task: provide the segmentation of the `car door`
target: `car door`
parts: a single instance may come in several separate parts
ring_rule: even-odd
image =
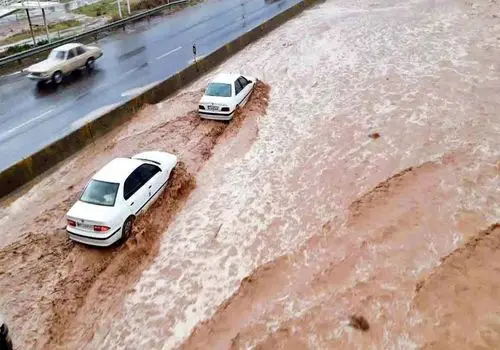
[[[242,101],[240,104],[241,106],[245,105],[249,98],[252,86],[248,80],[244,77],[242,76],[238,78],[238,80],[243,88],[241,93],[242,95]]]
[[[235,93],[236,101],[237,105],[241,105],[243,98],[244,94],[242,93],[243,91],[243,87],[242,87],[240,82],[239,79],[236,79],[234,83],[235,89]]]
[[[164,183],[163,178],[163,174],[161,168],[153,164],[145,163],[139,167],[142,179],[145,184],[144,186],[147,194],[147,202],[143,209],[144,211],[148,209],[152,203],[156,200],[159,195],[159,191]]]
[[[69,73],[77,69],[78,67],[78,59],[77,55],[76,50],[75,48],[68,50],[64,71],[65,73]]]
[[[82,46],[78,46],[76,49],[77,59],[78,57],[78,67],[82,67],[85,66],[88,56],[89,56],[86,49]]]
[[[130,214],[135,215],[139,215],[149,198],[145,187],[145,183],[142,177],[140,166],[132,172],[125,181],[124,186],[124,190],[123,195],[125,202],[129,209]]]

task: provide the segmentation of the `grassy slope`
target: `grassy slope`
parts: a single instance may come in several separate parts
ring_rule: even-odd
[[[48,25],[49,29],[51,33],[63,30],[81,25],[81,22],[77,20],[69,20],[61,22]],[[9,44],[23,40],[31,37],[31,34],[29,30],[25,30],[21,32],[8,37],[0,42],[0,45],[4,45]],[[45,28],[42,26],[34,27],[34,31],[35,35],[45,34]]]
[[[112,21],[119,19],[117,1],[115,0],[102,0],[98,2],[81,7],[74,11],[76,13],[92,17],[105,16],[111,17]],[[137,12],[143,10],[151,9],[162,5],[169,2],[166,0],[130,0],[131,12]],[[173,6],[171,11],[176,11],[185,7],[194,5],[203,1],[204,0],[189,0],[186,4],[182,5]],[[121,0],[122,14],[125,18],[127,15],[126,0]]]

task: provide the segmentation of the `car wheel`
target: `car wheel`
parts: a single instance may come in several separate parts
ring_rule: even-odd
[[[128,217],[124,224],[122,228],[122,240],[125,241],[129,238],[132,232],[134,217],[130,216],[131,217]]]
[[[88,59],[86,63],[86,67],[87,71],[91,71],[93,70],[95,65],[95,61],[92,57]]]
[[[57,85],[61,84],[63,79],[63,73],[61,71],[57,71],[53,73],[52,78],[52,82]]]

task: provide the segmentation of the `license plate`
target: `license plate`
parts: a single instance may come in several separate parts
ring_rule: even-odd
[[[93,229],[93,225],[85,223],[77,223],[77,226],[82,229],[87,230],[91,230]]]
[[[220,108],[217,106],[208,106],[208,110],[217,110]]]

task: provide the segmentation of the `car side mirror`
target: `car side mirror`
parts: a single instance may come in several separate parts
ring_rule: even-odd
[[[250,80],[248,80],[248,83],[251,84],[253,82]]]

